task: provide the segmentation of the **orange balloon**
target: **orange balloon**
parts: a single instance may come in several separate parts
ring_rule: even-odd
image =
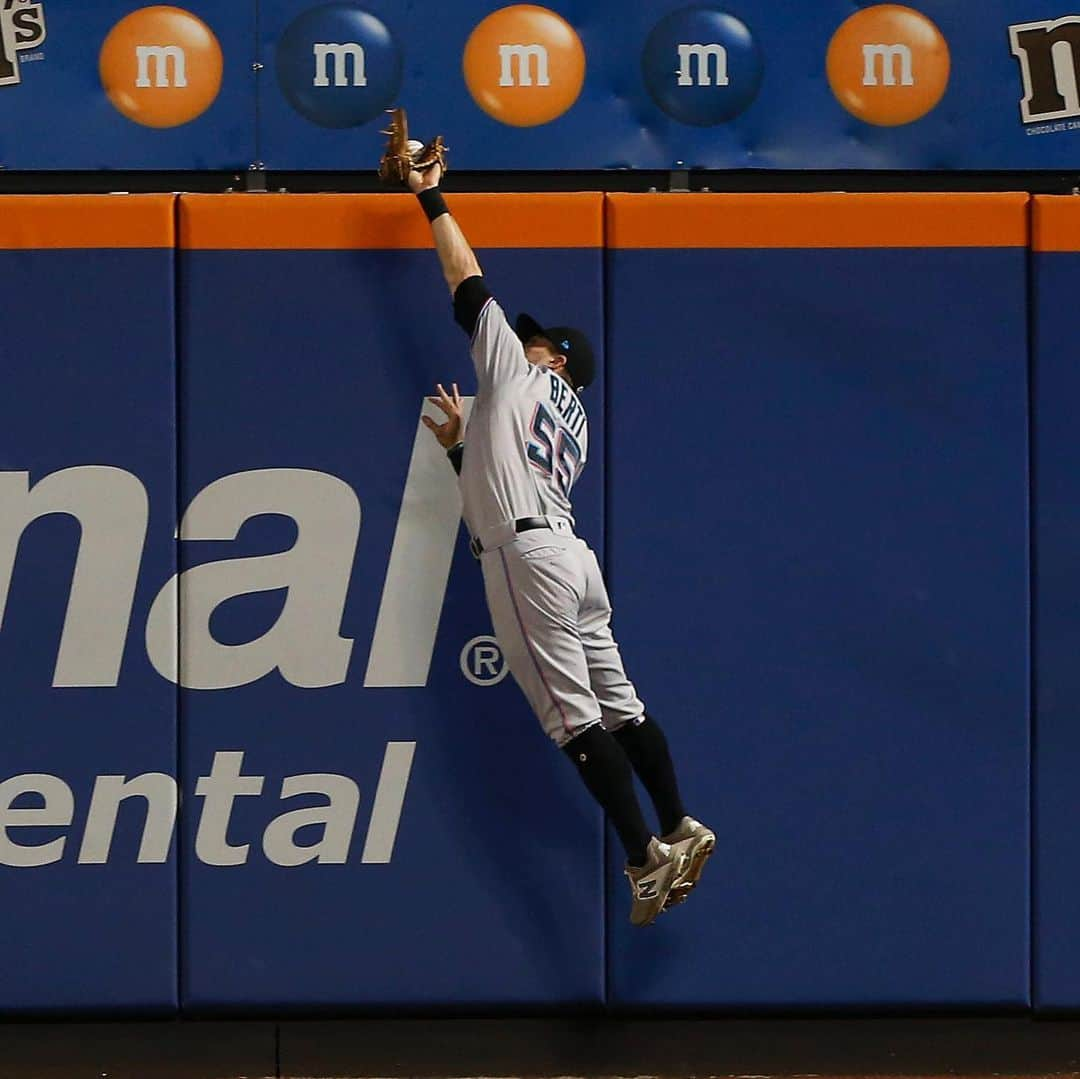
[[[829,45],[826,62],[828,81],[839,102],[848,112],[869,123],[881,126],[897,126],[913,122],[930,112],[941,100],[947,87],[950,71],[950,55],[947,42],[936,25],[924,15],[911,8],[894,4],[882,4],[856,12],[838,28]]]
[[[99,55],[99,71],[103,87],[112,104],[130,120],[149,127],[166,128],[180,125],[195,119],[209,108],[220,92],[223,70],[223,56],[217,37],[204,22],[189,12],[173,6],[153,6],[134,11],[116,24],[105,39]]]
[[[583,86],[586,67],[585,52],[579,36],[568,22],[551,10],[533,4],[518,4],[495,11],[477,25],[467,41],[463,56],[464,77],[471,95],[482,110],[495,119],[510,126],[527,127],[547,123],[562,115],[574,104]]]

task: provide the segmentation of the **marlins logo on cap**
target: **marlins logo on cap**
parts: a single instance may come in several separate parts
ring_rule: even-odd
[[[545,327],[528,315],[523,313],[518,315],[515,325],[515,332],[523,343],[536,336],[544,337],[565,355],[567,362],[566,367],[576,390],[585,389],[595,378],[595,360],[591,345],[584,333],[575,328],[564,326]]]

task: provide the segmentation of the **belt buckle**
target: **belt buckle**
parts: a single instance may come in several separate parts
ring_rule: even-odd
[[[481,554],[483,549],[478,538],[472,538],[469,542],[469,549],[475,559],[479,560]]]

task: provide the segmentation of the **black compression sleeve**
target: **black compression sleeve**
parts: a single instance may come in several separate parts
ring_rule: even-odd
[[[665,735],[653,716],[645,715],[640,721],[627,723],[613,732],[614,739],[622,748],[652,799],[660,820],[662,836],[675,831],[686,812],[681,799],[671,755]]]
[[[482,276],[474,275],[463,280],[455,291],[453,300],[455,320],[470,337],[474,334],[479,316],[485,304],[492,297]]]
[[[587,788],[607,814],[615,828],[626,851],[629,864],[639,866],[646,863],[651,834],[644,821],[633,783],[633,775],[629,761],[612,735],[600,723],[596,723],[570,739],[562,748],[577,768]]]
[[[447,450],[447,455],[456,473],[460,475],[463,457],[464,443],[459,443]]]

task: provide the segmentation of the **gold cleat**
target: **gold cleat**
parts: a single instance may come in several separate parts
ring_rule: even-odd
[[[684,857],[684,862],[670,889],[664,907],[664,911],[684,902],[700,879],[705,863],[715,849],[716,834],[692,817],[684,817],[674,831],[661,838],[661,842],[669,845],[673,851]]]
[[[651,924],[659,914],[664,911],[672,886],[686,868],[685,854],[676,852],[666,844],[653,837],[648,845],[646,865],[639,867],[626,866],[624,871],[629,880],[632,893],[630,921],[633,926],[645,926]]]

